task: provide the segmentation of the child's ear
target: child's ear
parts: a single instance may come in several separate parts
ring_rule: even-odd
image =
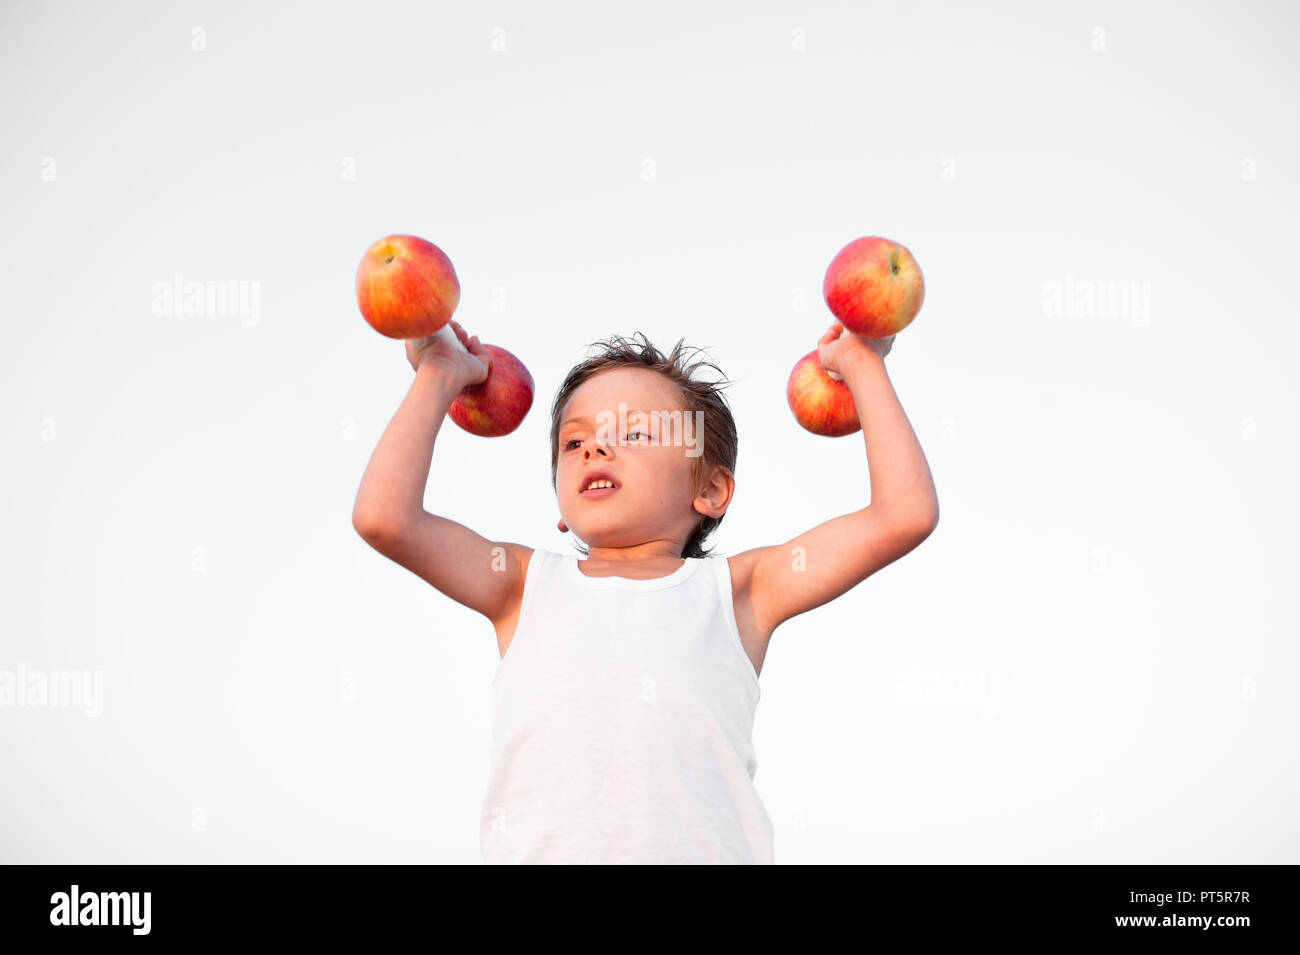
[[[699,492],[693,503],[696,512],[709,517],[720,517],[725,511],[727,506],[734,495],[735,484],[734,477],[729,469],[720,465],[715,467],[708,482]]]

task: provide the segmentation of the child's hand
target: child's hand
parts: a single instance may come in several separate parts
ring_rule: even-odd
[[[856,350],[870,350],[883,359],[890,352],[895,335],[877,339],[846,332],[842,323],[836,320],[818,342],[818,356],[823,367],[843,376],[844,370],[840,364],[847,364],[843,356]]]
[[[434,364],[444,369],[462,387],[480,383],[486,379],[489,367],[489,352],[476,336],[469,336],[459,324],[453,320],[448,324],[468,351],[468,355],[445,341],[437,334],[425,337],[405,340],[406,354],[414,370],[418,371],[422,364]]]

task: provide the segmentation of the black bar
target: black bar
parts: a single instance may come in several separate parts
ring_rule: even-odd
[[[744,937],[786,923],[811,942],[826,931],[846,932],[861,942],[1020,939],[1069,942],[1131,937],[1140,944],[1173,939],[1175,945],[1202,938],[1224,945],[1292,937],[1291,866],[833,866],[790,884],[745,883],[734,873],[722,885],[683,886],[678,875],[662,887],[647,886],[644,873],[629,887],[613,886],[601,897],[579,882],[577,896],[550,876],[541,888],[531,882],[479,883],[476,874],[455,876],[434,866],[8,866],[1,870],[7,886],[0,897],[0,930],[6,943],[58,941],[58,936],[73,934],[79,943],[173,941],[208,943],[317,938],[330,944],[423,938],[433,945],[448,932],[494,930],[504,924],[558,927],[556,923],[657,936],[665,919],[676,926],[674,942],[684,941],[687,923]],[[118,924],[69,925],[74,909],[79,922],[100,912],[110,922],[116,906]],[[1244,919],[1240,924],[1191,924],[1202,917]],[[1132,918],[1154,917],[1151,924],[1132,924]]]

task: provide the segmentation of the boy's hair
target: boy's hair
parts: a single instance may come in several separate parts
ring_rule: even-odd
[[[702,453],[694,457],[691,478],[696,492],[702,489],[705,476],[716,466],[720,465],[735,473],[738,444],[737,428],[722,389],[730,383],[724,377],[716,381],[695,380],[692,375],[697,368],[708,367],[722,374],[717,364],[703,359],[687,364],[683,340],[679,339],[667,356],[658,350],[643,333],[637,332],[632,340],[619,335],[588,345],[602,351],[571,368],[556,394],[551,408],[551,464],[553,489],[557,489],[557,468],[559,448],[560,416],[566,404],[580,385],[600,372],[623,367],[645,368],[663,374],[675,386],[684,406],[684,415],[702,411],[703,429],[696,437],[702,444]],[[701,545],[723,519],[701,515],[680,556],[684,558],[700,558],[710,556]],[[585,555],[590,550],[575,542],[575,547]],[[644,345],[634,340],[638,334]]]

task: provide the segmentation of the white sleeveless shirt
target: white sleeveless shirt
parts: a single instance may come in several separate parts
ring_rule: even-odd
[[[726,557],[688,558],[678,570],[663,578],[588,577],[579,569],[577,557],[536,549],[527,568],[516,632],[494,675],[491,763],[481,814],[481,847],[484,863],[609,864],[773,863],[773,826],[753,782],[757,764],[751,730],[760,693],[759,680],[741,642],[734,614],[730,573]]]

